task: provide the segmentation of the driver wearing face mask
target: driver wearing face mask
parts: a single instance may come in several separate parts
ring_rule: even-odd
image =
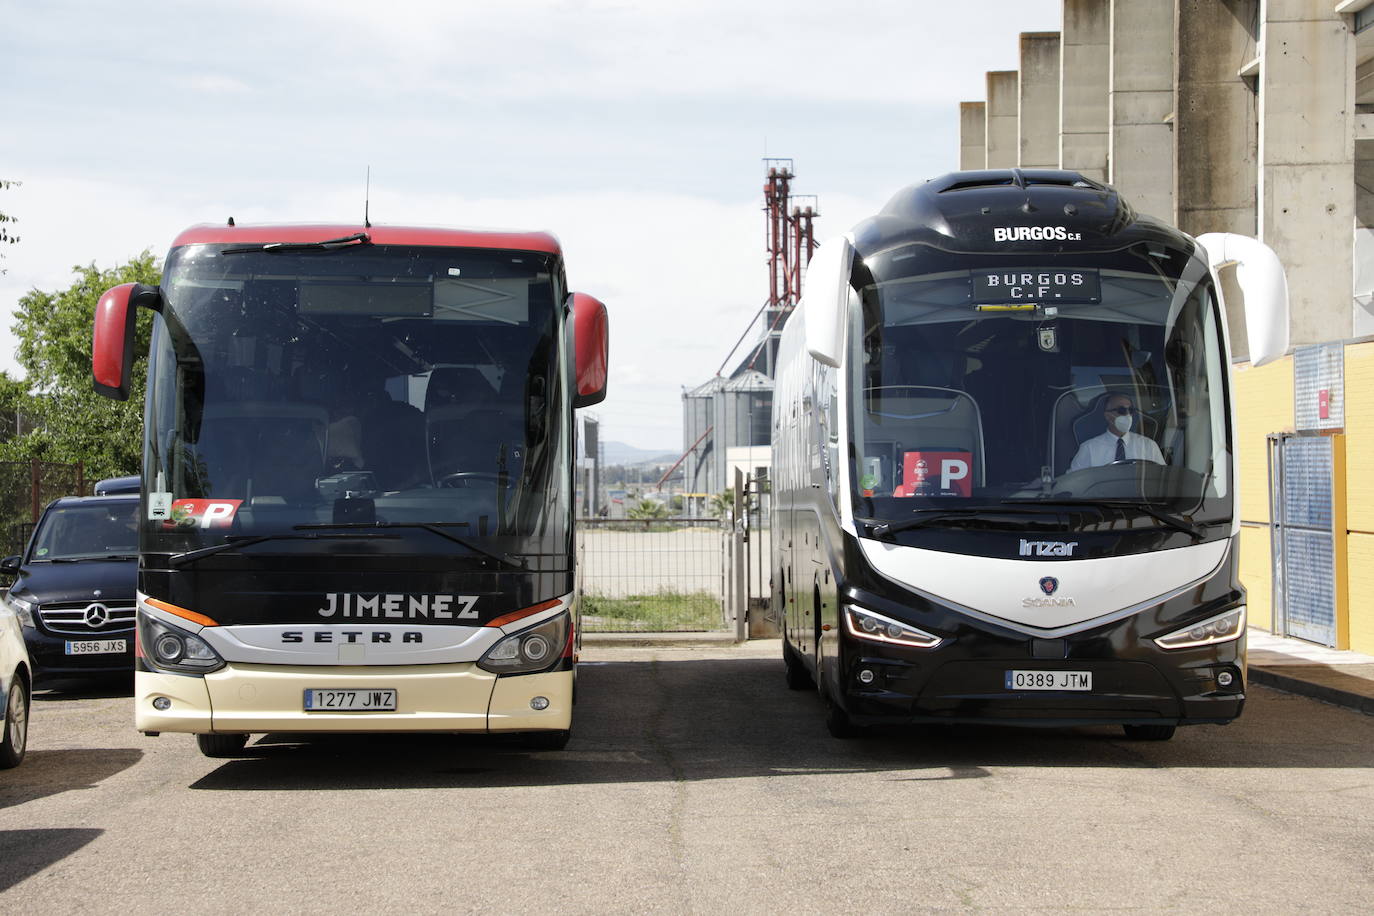
[[[1104,414],[1107,431],[1082,443],[1069,466],[1069,471],[1111,464],[1118,461],[1143,460],[1163,464],[1164,460],[1158,445],[1151,439],[1132,431],[1137,415],[1130,397],[1115,395],[1107,399]]]

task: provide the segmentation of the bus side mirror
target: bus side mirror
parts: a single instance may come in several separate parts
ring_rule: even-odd
[[[575,348],[575,376],[576,390],[573,400],[574,409],[591,406],[605,400],[608,366],[608,320],[606,306],[594,297],[581,293],[572,293],[573,332]]]
[[[850,278],[854,254],[854,249],[846,237],[840,236],[827,241],[820,246],[807,266],[800,308],[805,326],[805,346],[812,357],[823,364],[833,367],[839,367],[843,347],[849,300]]]
[[[92,369],[94,390],[99,394],[120,401],[127,400],[129,393],[135,326],[135,308],[142,306],[158,311],[162,308],[160,287],[126,282],[102,294],[95,311],[92,350]]]
[[[1261,366],[1284,355],[1289,347],[1289,304],[1285,270],[1274,251],[1259,240],[1232,233],[1207,233],[1196,239],[1206,249],[1210,266],[1220,290],[1218,271],[1224,267],[1234,265],[1236,269],[1236,280],[1243,293],[1250,362],[1254,366]]]

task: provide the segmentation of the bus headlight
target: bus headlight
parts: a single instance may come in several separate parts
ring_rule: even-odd
[[[225,661],[200,637],[140,613],[138,620],[140,645],[143,649],[145,661],[157,668],[183,673],[204,674],[224,667]]]
[[[531,673],[545,670],[553,666],[569,650],[569,615],[564,613],[527,629],[504,637],[485,653],[477,663],[478,667],[491,672],[501,674]]]
[[[1159,647],[1166,650],[1196,647],[1227,642],[1238,639],[1244,631],[1246,624],[1246,609],[1243,605],[1235,609],[1169,633],[1154,640]]]
[[[856,605],[845,605],[845,622],[847,631],[855,637],[875,642],[923,648],[934,648],[942,643],[943,639],[913,626],[893,619]]]

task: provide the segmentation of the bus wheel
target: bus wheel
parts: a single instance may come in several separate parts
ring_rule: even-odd
[[[249,734],[197,734],[196,738],[198,747],[202,754],[207,757],[214,758],[232,757],[242,752],[249,738]]]
[[[783,644],[783,658],[785,665],[785,681],[788,689],[795,691],[809,690],[815,686],[813,681],[806,669],[804,663],[784,637]]]
[[[555,731],[534,732],[523,735],[521,741],[524,746],[532,750],[543,751],[556,751],[564,749],[570,740],[571,730],[559,730]]]
[[[827,706],[826,727],[832,737],[844,740],[860,737],[866,733],[866,729],[855,724],[848,714],[837,704],[832,701],[827,700]]]
[[[1165,741],[1171,739],[1174,735],[1176,727],[1172,725],[1122,725],[1126,738],[1130,740],[1141,741]]]

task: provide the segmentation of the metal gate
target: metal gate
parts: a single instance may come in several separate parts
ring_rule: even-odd
[[[1270,493],[1273,628],[1276,634],[1296,637],[1327,646],[1337,645],[1337,535],[1334,512],[1336,437],[1327,436],[1306,436],[1272,433],[1268,438]]]
[[[728,616],[724,597],[727,592],[727,553],[732,547],[732,526],[718,518],[670,518],[614,519],[590,518],[578,520],[577,546],[581,620],[584,632],[679,632],[724,630],[733,625]]]

